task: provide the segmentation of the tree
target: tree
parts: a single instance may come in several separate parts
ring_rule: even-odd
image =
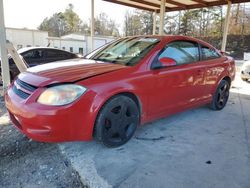
[[[192,18],[192,12],[189,10],[186,11],[185,10],[183,15],[181,15],[180,24],[180,34],[187,35],[192,31],[191,27],[192,27],[190,23],[190,19]]]
[[[127,11],[126,11],[125,15],[124,28],[124,32],[125,36],[140,35],[142,30],[142,25],[139,15],[138,16],[135,12]]]
[[[153,14],[152,12],[137,10],[133,11],[126,11],[125,15],[124,26],[123,30],[125,35],[127,36],[136,35],[145,35],[152,34],[153,30]]]
[[[233,9],[231,19],[234,21],[230,22],[229,33],[232,34],[237,35],[241,35],[250,34],[250,7],[247,7],[246,4],[237,4],[239,5],[235,5],[231,8]]]
[[[223,16],[222,11],[222,7],[220,6],[218,7],[213,7],[198,9],[191,10],[181,11],[178,16],[179,18],[179,24],[178,22],[179,28],[179,34],[187,35],[192,36],[198,37],[217,36],[221,36],[223,30],[222,28]]]
[[[118,26],[115,22],[114,20],[108,18],[108,15],[105,13],[100,13],[95,19],[95,33],[98,35],[116,36],[119,36],[119,33]]]
[[[140,18],[142,26],[142,33],[140,34],[148,35],[153,33],[153,12],[145,11],[137,11],[137,13]]]
[[[54,36],[59,37],[63,35],[71,33],[75,33],[90,34],[90,27],[87,23],[82,21],[77,13],[74,12],[74,6],[70,3],[65,10],[66,11],[53,14],[50,18],[46,17],[43,21],[38,28],[40,30],[47,31],[49,32],[49,36]],[[98,35],[119,36],[119,33],[118,26],[113,19],[108,18],[107,14],[103,13],[100,13],[95,19],[95,33]]]
[[[74,11],[74,6],[71,4],[70,3],[63,14],[64,20],[66,21],[68,28],[68,32],[78,32],[80,29],[83,23],[81,19],[79,17]]]
[[[164,23],[165,23],[164,29],[164,33],[167,34],[179,34],[180,32],[181,23],[180,22],[180,16],[179,14],[181,13],[179,10],[178,14],[173,13],[168,15],[169,14],[165,15]]]
[[[68,30],[67,28],[68,26],[64,18],[63,13],[59,12],[61,13],[56,13],[51,16],[50,18],[46,17],[43,21],[38,28],[39,30],[48,31],[50,37],[51,36],[58,36],[56,37],[66,34]]]
[[[88,33],[90,29],[89,30],[89,26],[80,19],[78,15],[74,12],[74,8],[72,4],[69,4],[67,8],[66,8],[64,12],[61,12],[53,14],[50,18],[46,17],[43,21],[39,26],[38,28],[39,30],[48,31],[49,35],[50,36],[54,36],[59,37],[66,34],[76,32]]]
[[[83,34],[90,34],[91,30],[90,32],[90,27],[87,23],[83,22],[80,27],[79,32]]]

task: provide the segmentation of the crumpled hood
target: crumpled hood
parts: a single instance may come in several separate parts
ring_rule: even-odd
[[[66,82],[73,82],[102,74],[121,69],[125,68],[126,66],[109,63],[98,61],[83,59],[74,59],[60,62],[50,63],[30,68],[26,72],[19,74],[18,78],[27,83],[36,86],[42,87],[51,84]]]

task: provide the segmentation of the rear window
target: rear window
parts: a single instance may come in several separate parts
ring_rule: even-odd
[[[203,60],[207,60],[214,59],[221,57],[220,54],[215,51],[215,50],[205,46],[202,46],[201,48],[202,58]]]
[[[47,50],[47,57],[50,58],[69,58],[74,56],[70,53],[64,52],[65,51],[55,50]]]

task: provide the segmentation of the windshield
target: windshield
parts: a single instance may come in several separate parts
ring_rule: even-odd
[[[137,37],[133,38],[127,38],[121,39],[110,44],[100,49],[93,53],[92,53],[86,57],[90,59],[119,64],[130,66],[132,66],[139,62],[139,60],[145,56],[159,41],[157,38],[149,37]]]

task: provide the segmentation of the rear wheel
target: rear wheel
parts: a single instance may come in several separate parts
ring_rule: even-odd
[[[130,98],[122,95],[119,95],[110,99],[102,108],[96,120],[95,129],[95,137],[105,145],[109,147],[116,147],[120,146],[124,144],[129,140],[130,140],[134,133],[139,123],[139,112],[137,104]]]
[[[214,110],[222,110],[225,106],[227,102],[229,97],[229,93],[230,85],[228,81],[224,80],[222,80],[218,86],[216,91],[213,97],[213,99],[210,105],[210,108]]]

